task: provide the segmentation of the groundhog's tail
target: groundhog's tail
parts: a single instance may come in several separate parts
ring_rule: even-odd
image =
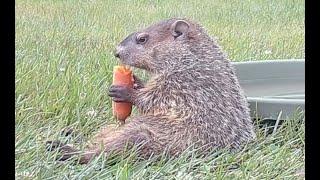
[[[95,152],[82,152],[76,149],[69,145],[63,143],[59,141],[48,141],[46,142],[47,146],[47,150],[49,151],[53,151],[57,150],[62,154],[56,158],[59,161],[63,161],[67,160],[76,155],[79,156],[79,164],[86,164],[93,158],[98,154]]]

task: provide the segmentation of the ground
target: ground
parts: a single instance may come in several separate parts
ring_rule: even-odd
[[[218,37],[220,43],[232,61],[303,58],[305,53],[304,36],[304,1],[300,0],[264,1],[260,0],[248,1],[223,0],[183,1],[159,1],[135,0],[105,1],[101,0],[81,1],[70,0],[62,1],[16,0],[15,10],[16,14],[16,37],[15,41],[16,51],[15,64],[16,68],[15,83],[15,166],[17,179],[132,179],[282,179],[304,179],[305,134],[304,123],[304,115],[299,113],[285,121],[284,125],[276,128],[273,134],[267,136],[264,128],[255,127],[259,138],[239,153],[224,153],[217,157],[213,155],[205,158],[193,157],[188,159],[186,155],[175,159],[164,161],[148,160],[136,163],[130,158],[121,159],[117,164],[104,163],[104,158],[97,159],[88,166],[73,165],[69,162],[59,163],[54,161],[56,154],[45,152],[44,141],[54,139],[61,139],[60,130],[66,127],[73,127],[86,139],[91,137],[103,125],[115,123],[111,109],[111,99],[106,95],[111,82],[112,70],[117,61],[113,55],[114,47],[129,33],[162,19],[173,17],[187,17],[197,21],[205,27],[210,35]],[[66,141],[74,142],[76,138],[65,138]],[[145,77],[143,71],[136,71],[140,76]]]

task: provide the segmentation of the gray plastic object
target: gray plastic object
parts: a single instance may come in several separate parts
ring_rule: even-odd
[[[253,117],[258,117],[264,119],[277,119],[281,111],[281,119],[290,117],[297,112],[304,112],[305,108],[305,59],[293,59],[291,60],[269,60],[257,61],[235,62],[231,63],[235,66],[237,76],[250,105],[251,115]]]

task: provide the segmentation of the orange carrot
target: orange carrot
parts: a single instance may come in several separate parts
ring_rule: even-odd
[[[119,85],[133,88],[133,76],[132,71],[124,66],[115,66],[113,72],[113,85]],[[131,103],[123,102],[112,102],[113,114],[117,120],[118,120],[123,124],[128,116],[130,116],[132,109],[132,105]]]

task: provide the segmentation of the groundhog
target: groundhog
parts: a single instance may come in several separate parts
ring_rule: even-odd
[[[133,89],[120,86],[110,86],[109,95],[115,102],[131,102],[139,110],[139,115],[127,119],[125,124],[116,129],[108,128],[103,128],[88,146],[85,153],[80,153],[70,146],[50,143],[59,148],[63,155],[59,160],[65,160],[76,154],[80,154],[80,164],[87,163],[94,157],[103,152],[107,155],[114,153],[122,153],[137,146],[137,157],[147,158],[164,153],[170,157],[179,155],[189,147],[193,147],[205,155],[213,151],[223,148],[234,150],[238,149],[255,138],[255,134],[246,99],[240,86],[230,61],[218,45],[215,39],[211,38],[199,24],[186,19],[172,18],[157,23],[147,28],[131,34],[122,41],[116,49],[115,55],[121,63],[148,71],[152,77],[144,85],[138,77],[134,77],[136,85]]]

